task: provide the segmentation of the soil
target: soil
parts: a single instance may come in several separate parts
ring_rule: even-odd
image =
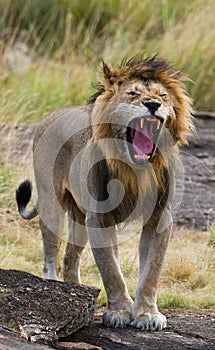
[[[157,349],[164,350],[191,349],[195,350],[202,349],[215,349],[215,311],[185,312],[167,311],[163,310],[163,312],[168,318],[168,328],[160,332],[141,332],[130,327],[123,329],[113,329],[107,328],[102,325],[102,321],[101,310],[98,310],[95,316],[95,320],[91,326],[85,327],[69,337],[60,340],[58,344],[57,348],[61,350],[68,349],[89,349],[122,350],[133,349],[142,350],[149,349],[153,350]],[[190,227],[197,229],[204,230],[208,229],[211,223],[215,222],[215,138],[214,134],[215,126],[215,119],[214,114],[196,113],[195,121],[197,132],[190,140],[190,145],[182,150],[182,165],[184,172],[184,179],[182,176],[182,181],[184,186],[182,202],[175,216],[174,221],[177,226]],[[12,126],[14,125],[0,125],[0,162],[5,164],[13,162],[26,164],[27,163],[31,164],[32,160],[31,150],[33,134],[36,126],[34,125]],[[31,346],[23,343],[20,347],[14,345],[15,338],[7,335],[7,330],[0,330],[0,349],[22,348],[43,349],[47,347]],[[181,184],[179,175],[179,193]],[[177,204],[180,204],[180,198]]]

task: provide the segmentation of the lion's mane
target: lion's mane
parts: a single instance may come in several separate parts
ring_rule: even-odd
[[[167,174],[170,170],[174,172],[177,165],[179,150],[179,146],[187,144],[187,140],[193,129],[191,101],[186,92],[185,83],[187,79],[182,73],[174,69],[170,64],[156,57],[143,59],[143,56],[136,56],[128,61],[124,61],[117,67],[108,67],[103,61],[103,80],[97,86],[97,92],[90,98],[89,103],[93,105],[100,103],[111,102],[118,91],[120,85],[135,79],[145,82],[148,80],[153,80],[162,84],[168,92],[174,105],[175,118],[168,120],[165,126],[171,135],[174,142],[169,146],[165,153],[165,158],[158,149],[156,156],[151,161],[153,172],[141,170],[141,183],[137,184],[137,179],[132,167],[124,162],[117,159],[108,159],[107,162],[109,169],[114,175],[122,181],[128,192],[136,195],[140,190],[145,194],[156,184],[162,198],[168,185]],[[114,147],[111,143],[112,138],[119,138],[118,134],[114,132],[114,127],[107,123],[108,117],[104,112],[96,116],[97,120],[93,130],[93,134],[94,140],[106,139],[111,141],[105,143],[106,147],[103,151],[107,156],[109,147]]]

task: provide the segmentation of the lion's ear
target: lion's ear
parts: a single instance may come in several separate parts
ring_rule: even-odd
[[[103,66],[103,73],[104,79],[103,83],[106,91],[107,90],[108,90],[112,88],[114,82],[113,75],[111,70],[105,62],[104,61],[102,62]]]

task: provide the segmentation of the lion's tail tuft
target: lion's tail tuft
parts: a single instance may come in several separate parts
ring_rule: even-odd
[[[26,212],[26,207],[29,201],[30,201],[32,190],[32,185],[30,181],[29,180],[25,180],[27,181],[22,182],[16,191],[16,201],[18,206],[18,210],[20,214],[24,219],[29,220],[33,218],[38,215],[38,212],[36,206],[30,211],[28,212]]]

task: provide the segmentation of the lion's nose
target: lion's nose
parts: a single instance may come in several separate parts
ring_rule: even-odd
[[[150,101],[143,101],[144,106],[148,108],[151,113],[154,114],[156,111],[161,105],[161,103],[157,101],[153,100],[148,100]]]

